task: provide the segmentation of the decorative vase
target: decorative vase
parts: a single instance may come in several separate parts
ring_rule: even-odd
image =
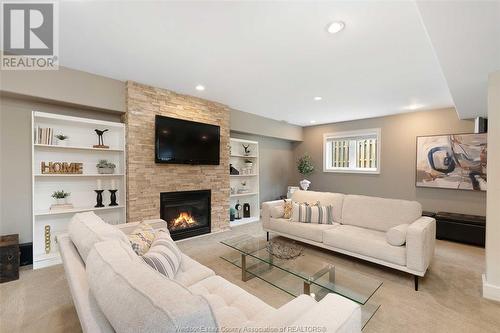
[[[62,205],[66,204],[67,201],[66,198],[56,198],[55,201],[56,199],[56,204],[58,205]]]
[[[115,170],[115,168],[97,168],[98,172],[98,174],[113,174]]]
[[[299,182],[300,186],[302,189],[303,190],[307,191],[311,183],[311,182],[306,179],[303,180]]]
[[[68,140],[66,139],[64,140],[58,140],[57,143],[58,146],[62,146],[64,147],[68,146]]]
[[[253,162],[245,162],[245,166],[248,168],[252,168],[253,166]]]

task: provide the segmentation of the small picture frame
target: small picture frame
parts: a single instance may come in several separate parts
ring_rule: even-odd
[[[291,198],[292,194],[296,191],[300,189],[298,186],[288,186],[287,199]]]

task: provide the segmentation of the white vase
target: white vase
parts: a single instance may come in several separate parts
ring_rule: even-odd
[[[59,206],[60,205],[66,204],[67,201],[66,198],[56,198],[56,202]]]
[[[68,146],[68,140],[66,139],[64,140],[58,140],[57,143],[58,146],[64,146],[64,147]]]
[[[303,180],[299,182],[300,186],[302,189],[303,190],[307,191],[311,183],[311,182],[306,179]]]

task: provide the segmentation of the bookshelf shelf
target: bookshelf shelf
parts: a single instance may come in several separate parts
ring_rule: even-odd
[[[126,191],[125,128],[123,124],[87,118],[82,118],[32,111],[32,170],[33,268],[36,269],[61,263],[61,259],[57,249],[55,235],[67,232],[67,226],[74,214],[82,212],[93,211],[105,221],[111,224],[125,223],[126,214]],[[41,174],[41,162],[81,163],[83,174]],[[71,193],[68,199],[74,208],[62,210],[50,210],[50,206],[56,202],[51,196],[53,192],[63,190]],[[101,174],[97,172],[96,164],[103,159],[116,164],[115,174]],[[104,135],[104,143],[110,146],[110,149],[96,148],[92,146],[98,143],[95,129],[109,129]],[[95,189],[102,185],[104,207],[95,209],[96,199]],[[117,195],[118,206],[109,206],[111,186],[118,190]],[[46,254],[44,231],[46,226],[50,226],[50,251]],[[61,134],[69,137],[64,142],[59,143],[55,136]],[[38,133],[43,127],[46,138],[41,142]]]
[[[230,207],[234,208],[238,203],[241,205],[248,204],[250,207],[250,217],[233,220],[230,224],[232,226],[258,221],[260,217],[259,175],[259,142],[234,138],[230,138],[230,144],[231,147],[230,160],[231,165],[241,173],[238,175],[230,175],[230,185],[232,194],[230,194]],[[246,155],[244,146],[247,146],[250,152]],[[241,193],[237,192],[243,188],[249,192]],[[245,160],[251,161],[252,165],[249,167]]]

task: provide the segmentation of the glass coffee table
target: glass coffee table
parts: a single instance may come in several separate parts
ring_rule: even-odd
[[[268,248],[268,242],[263,238],[258,238],[248,235],[241,235],[221,241],[222,244],[234,250],[223,256],[221,258],[240,268],[243,282],[253,278],[258,278],[295,297],[301,294],[309,294],[319,301],[329,293],[336,293],[353,301],[360,304],[362,312],[362,328],[371,319],[380,306],[371,301],[372,297],[382,284],[382,282],[367,276],[329,262],[328,257],[328,252],[314,250],[294,241],[282,237],[274,238],[282,244],[289,244],[293,247],[303,248],[301,255],[292,259],[281,259],[271,254]]]

